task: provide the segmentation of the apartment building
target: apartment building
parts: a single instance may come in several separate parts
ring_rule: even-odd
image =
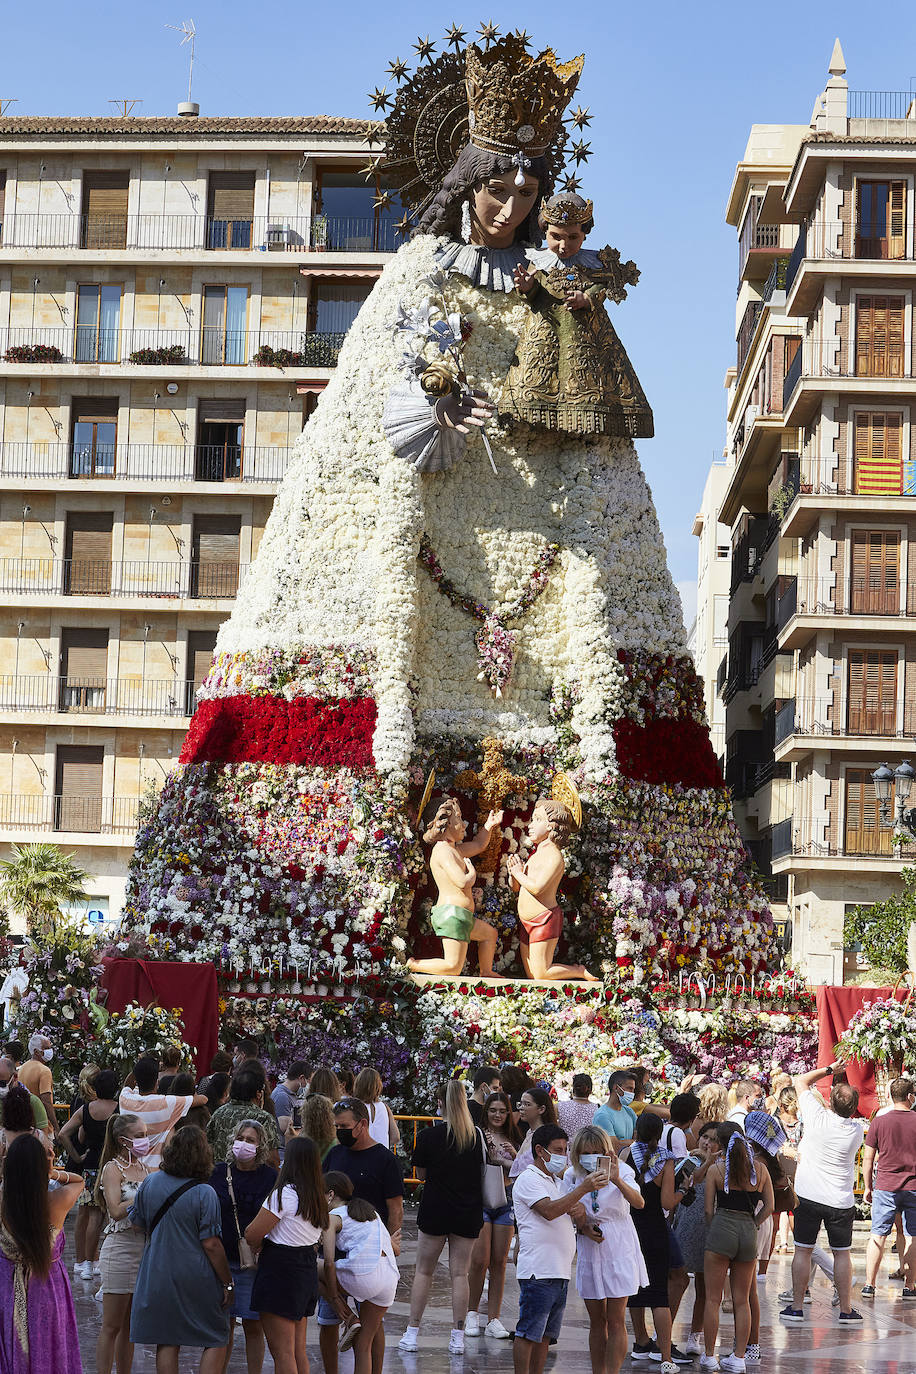
[[[794,957],[815,981],[843,981],[843,917],[848,906],[875,901],[894,891],[907,856],[880,821],[871,774],[884,759],[893,767],[914,750],[916,669],[916,487],[911,419],[915,394],[913,338],[916,105],[910,93],[849,91],[839,42],[810,125],[754,126],[731,190],[726,219],[738,230],[737,359],[728,376],[728,442],[735,463],[718,514],[733,533],[728,655],[721,666],[722,697],[726,705],[726,772],[745,837],[791,923]]]
[[[366,179],[368,123],[347,118],[198,117],[179,118],[0,118],[0,855],[15,841],[53,840],[90,872],[90,909],[114,916],[122,903],[140,796],[161,783],[175,763],[219,626],[243,588],[291,448],[330,377],[343,336],[396,243],[392,209],[377,206],[377,187]]]

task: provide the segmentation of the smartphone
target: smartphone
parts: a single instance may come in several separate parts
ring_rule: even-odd
[[[611,1161],[609,1156],[599,1155],[598,1158],[598,1170],[604,1174],[606,1178],[610,1179],[611,1167]]]

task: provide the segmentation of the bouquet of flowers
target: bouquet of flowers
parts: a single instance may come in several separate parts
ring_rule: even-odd
[[[175,1008],[170,1011],[155,1005],[144,1007],[132,1002],[121,1013],[111,1016],[97,1039],[95,1056],[100,1063],[124,1076],[129,1072],[138,1058],[147,1055],[158,1057],[168,1048],[180,1048],[183,1061],[191,1062],[197,1050],[184,1042],[184,1029],[180,1009]]]
[[[899,1074],[905,1062],[916,1063],[916,1007],[911,1006],[909,1000],[902,1002],[895,999],[882,999],[869,1004],[857,1011],[835,1049],[840,1059],[855,1058],[896,1070]]]
[[[20,1000],[9,1032],[25,1042],[34,1032],[44,1032],[51,1037],[55,1053],[53,1072],[57,1088],[65,1093],[73,1086],[86,1057],[86,1048],[93,1025],[103,1017],[96,1003],[97,986],[102,973],[93,936],[84,931],[80,923],[61,915],[29,940],[21,960],[29,983]]]

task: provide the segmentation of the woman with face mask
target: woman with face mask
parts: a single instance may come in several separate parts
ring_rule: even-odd
[[[267,1163],[268,1143],[263,1124],[253,1119],[240,1121],[230,1148],[230,1160],[215,1165],[210,1182],[220,1201],[222,1223],[221,1234],[234,1284],[233,1300],[230,1309],[232,1320],[227,1357],[232,1348],[236,1318],[241,1319],[245,1336],[248,1374],[259,1374],[263,1365],[265,1340],[260,1315],[251,1308],[250,1301],[255,1269],[242,1269],[238,1242],[248,1225],[254,1220],[276,1183],[277,1171]]]
[[[97,1342],[96,1361],[99,1374],[110,1374],[116,1359],[119,1374],[128,1374],[132,1364],[133,1348],[130,1339],[130,1318],[133,1295],[146,1237],[133,1227],[127,1216],[140,1185],[150,1172],[145,1161],[150,1148],[145,1123],[136,1115],[114,1113],[108,1120],[94,1193],[95,1205],[104,1211],[106,1219],[100,1256],[102,1307],[102,1325]]]
[[[562,1180],[565,1193],[575,1190],[587,1176],[599,1170],[601,1160],[608,1159],[607,1184],[588,1193],[583,1199],[589,1222],[600,1228],[601,1238],[584,1228],[577,1231],[576,1287],[586,1306],[590,1321],[589,1344],[593,1374],[617,1374],[628,1349],[625,1320],[627,1300],[648,1282],[648,1275],[630,1209],[640,1211],[646,1206],[632,1167],[617,1160],[610,1137],[598,1127],[586,1126],[575,1135],[569,1149],[569,1166]]]

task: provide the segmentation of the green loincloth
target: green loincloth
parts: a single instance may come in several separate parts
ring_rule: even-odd
[[[433,929],[437,936],[467,943],[475,920],[474,913],[453,904],[441,904],[432,907],[430,914]]]

